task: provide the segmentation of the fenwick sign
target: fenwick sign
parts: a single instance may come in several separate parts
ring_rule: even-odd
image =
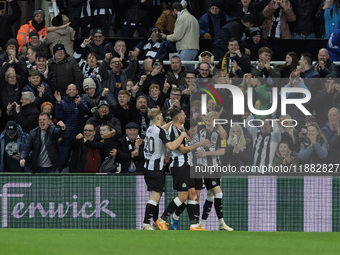
[[[101,186],[94,187],[94,201],[83,201],[79,203],[77,194],[69,193],[64,197],[60,198],[66,201],[59,202],[53,201],[30,201],[30,197],[25,197],[29,190],[32,186],[33,182],[12,182],[3,184],[0,195],[1,199],[2,217],[1,215],[2,225],[3,228],[8,227],[8,222],[9,216],[15,219],[27,218],[30,219],[39,218],[39,217],[52,219],[57,218],[62,219],[66,217],[75,219],[80,218],[87,219],[92,218],[100,218],[103,214],[110,218],[115,218],[116,214],[111,210],[109,208],[109,200],[107,199],[102,200],[101,195]],[[20,190],[27,190],[27,192],[17,192],[18,188]],[[9,202],[15,198],[15,202]],[[37,196],[35,196],[35,200],[37,200]]]

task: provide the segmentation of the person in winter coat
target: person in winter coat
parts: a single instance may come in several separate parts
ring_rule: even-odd
[[[19,159],[26,139],[28,135],[22,131],[21,126],[14,121],[8,121],[5,130],[1,133],[0,138],[0,172],[23,172],[24,168],[20,167]]]
[[[52,56],[53,54],[53,49],[56,44],[63,44],[68,55],[73,56],[74,51],[73,48],[74,35],[75,33],[74,29],[68,25],[63,25],[63,20],[62,15],[57,15],[57,16],[53,18],[52,23],[53,26],[58,28],[56,30],[49,32],[44,41],[45,45],[49,48]]]
[[[262,26],[262,36],[264,39],[271,38],[287,39],[291,39],[291,35],[289,27],[289,23],[290,23],[296,20],[296,17],[293,11],[289,0],[273,0],[264,8],[263,13],[265,20]]]
[[[4,10],[0,12],[0,32],[1,30],[0,37],[0,46],[3,50],[4,49],[7,41],[11,38],[13,38],[13,33],[11,28],[14,23],[20,18],[21,14],[21,10],[18,4],[17,0],[7,0],[7,2],[12,10],[11,14],[6,14]]]
[[[203,38],[210,39],[214,38],[219,34],[220,28],[224,26],[231,18],[223,11],[222,11],[218,1],[212,1],[209,8],[208,12],[201,16],[198,21],[199,23],[199,29],[200,37]]]
[[[36,30],[38,32],[40,40],[44,40],[47,35],[47,28],[45,25],[45,11],[40,8],[39,8],[34,11],[32,20],[29,21],[28,24],[22,25],[19,30],[17,34],[17,40],[20,47],[19,48],[19,53],[20,51],[22,46],[26,45],[29,41],[29,34],[32,30]]]
[[[307,131],[307,136],[302,142],[300,146],[299,158],[301,164],[317,164],[324,163],[328,155],[328,150],[329,150],[327,141],[320,129],[319,125],[317,123],[313,123],[308,126]]]
[[[62,141],[59,145],[60,163],[60,169],[63,169],[67,165],[70,155],[70,140],[80,133],[85,123],[85,117],[89,111],[86,102],[79,96],[77,88],[75,84],[69,84],[66,91],[66,95],[62,100],[60,92],[55,92],[54,96],[56,100],[55,111],[56,118],[63,121],[67,127]]]

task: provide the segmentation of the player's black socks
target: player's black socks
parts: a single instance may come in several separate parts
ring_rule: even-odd
[[[198,224],[199,217],[200,216],[196,214],[197,212],[196,213],[196,208],[195,208],[197,204],[197,202],[192,200],[189,200],[188,202],[187,209],[189,217],[190,223],[190,225],[197,224]]]
[[[179,216],[180,216],[187,207],[187,203],[185,202],[186,203],[182,203],[182,205],[177,208],[175,212],[176,215]]]
[[[156,222],[159,216],[159,202],[154,210],[153,219],[154,222]]]
[[[222,193],[217,193],[219,194],[215,194],[214,204],[216,213],[218,218],[219,219],[223,218],[223,214],[222,197]]]
[[[205,220],[207,219],[209,215],[213,204],[214,198],[214,196],[208,196],[206,200],[203,208],[202,219]]]
[[[170,202],[168,206],[163,213],[161,217],[162,220],[166,221],[167,217],[171,215],[182,203],[178,197],[175,198],[175,199]]]
[[[195,212],[194,217],[195,215],[194,219],[195,217],[195,222],[197,222],[197,225],[199,223],[200,211],[199,203],[196,201],[196,203],[194,207],[195,208]]]
[[[150,224],[150,220],[153,218],[155,211],[156,208],[158,203],[154,202],[156,201],[150,200],[149,200],[146,206],[145,213],[145,215],[143,223],[146,224]]]

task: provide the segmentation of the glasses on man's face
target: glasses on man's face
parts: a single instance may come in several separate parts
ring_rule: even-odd
[[[84,132],[94,132],[94,130],[84,129]]]

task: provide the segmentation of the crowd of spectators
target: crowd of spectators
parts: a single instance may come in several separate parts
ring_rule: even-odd
[[[273,88],[294,87],[310,90],[311,100],[303,105],[311,112],[313,116],[306,116],[294,105],[288,105],[286,115],[280,115],[280,108],[270,116],[254,115],[247,108],[242,120],[264,120],[260,129],[248,125],[218,126],[221,138],[226,140],[225,157],[221,157],[224,164],[239,165],[278,165],[332,163],[339,162],[340,144],[340,83],[337,79],[338,68],[333,61],[340,59],[338,50],[340,13],[339,0],[287,0],[169,1],[131,0],[118,1],[92,0],[65,1],[51,0],[57,4],[60,14],[54,17],[50,26],[46,27],[47,14],[40,7],[33,12],[32,19],[14,34],[10,28],[20,17],[21,11],[17,0],[7,0],[0,17],[0,123],[0,172],[22,172],[45,173],[63,172],[98,173],[102,162],[109,156],[115,157],[123,173],[143,172],[143,139],[150,122],[147,113],[150,108],[160,107],[166,122],[171,122],[170,109],[180,106],[187,116],[204,126],[205,117],[200,112],[201,90],[216,83],[226,83],[238,86],[246,96],[251,87],[253,104],[256,109],[263,110],[272,108]],[[284,65],[277,65],[270,60],[274,50],[269,48],[268,40],[277,39],[329,39],[328,48],[319,48],[317,59],[307,52],[303,53],[287,52]],[[223,89],[220,94],[226,104],[219,106],[212,99],[208,103],[208,111],[216,111],[221,119],[242,119],[233,115],[233,102],[231,93]],[[125,37],[132,37],[136,32],[141,39],[133,48],[127,48],[125,40],[120,39],[113,42],[107,39],[113,31]],[[200,38],[213,40],[213,49],[200,49]],[[298,99],[305,97],[299,93],[287,93],[287,99]],[[281,123],[287,119],[286,123],[296,119],[296,127],[287,127]],[[73,46],[76,37],[85,38],[78,47]],[[187,60],[198,60],[198,65],[182,64]],[[283,121],[273,124],[267,119],[279,119]],[[164,66],[163,60],[170,60],[170,67]]]

